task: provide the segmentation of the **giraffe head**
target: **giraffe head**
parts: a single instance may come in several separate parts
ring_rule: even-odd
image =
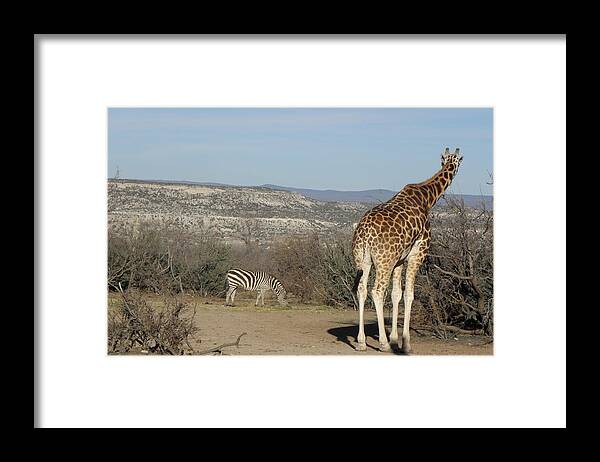
[[[450,153],[449,148],[446,148],[444,153],[441,156],[441,163],[442,167],[449,167],[455,174],[463,158],[459,153],[459,148],[456,148],[454,153]]]

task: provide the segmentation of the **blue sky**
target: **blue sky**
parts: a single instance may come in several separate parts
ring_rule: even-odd
[[[304,188],[348,190],[381,189],[400,190],[405,184],[425,180],[440,168],[440,156],[445,147],[460,147],[464,157],[460,170],[450,189],[453,193],[472,194],[492,194],[492,187],[486,184],[493,170],[492,149],[492,108],[432,108],[422,109],[400,108],[302,108],[277,109],[273,108],[109,108],[108,113],[108,176],[113,176],[118,165],[121,178],[142,179],[183,180],[248,185],[274,184]]]

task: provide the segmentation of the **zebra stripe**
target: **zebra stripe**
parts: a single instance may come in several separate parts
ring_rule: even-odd
[[[254,272],[236,268],[229,270],[226,276],[228,287],[228,294],[231,294],[239,288],[251,291],[261,291],[272,290],[275,294],[280,302],[283,302],[286,292],[280,281],[276,278],[264,272]]]

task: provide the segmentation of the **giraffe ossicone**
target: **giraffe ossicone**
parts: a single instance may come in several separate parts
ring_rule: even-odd
[[[352,243],[353,256],[357,272],[354,289],[357,293],[359,305],[359,327],[356,350],[361,351],[366,350],[366,339],[364,331],[364,306],[367,295],[367,283],[372,266],[375,270],[376,276],[371,294],[376,310],[379,334],[380,350],[389,352],[390,348],[385,329],[383,311],[384,294],[391,276],[392,280],[392,327],[389,339],[398,345],[404,353],[410,353],[410,316],[414,293],[414,282],[416,274],[425,257],[429,247],[431,237],[429,219],[429,211],[450,185],[462,160],[457,147],[452,155],[447,147],[442,155],[442,168],[429,179],[420,183],[406,185],[403,189],[388,201],[376,206],[365,213],[355,228]],[[402,335],[400,338],[397,329],[398,307],[403,294],[401,279],[404,266],[406,266],[406,276],[404,294],[404,319]]]

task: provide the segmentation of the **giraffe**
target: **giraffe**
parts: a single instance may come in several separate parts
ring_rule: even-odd
[[[404,354],[410,353],[410,320],[411,308],[414,297],[414,281],[416,274],[426,255],[431,237],[428,213],[450,184],[456,174],[462,160],[458,147],[452,155],[447,147],[441,157],[441,169],[429,179],[420,183],[406,185],[402,190],[389,200],[372,208],[362,217],[355,229],[352,244],[353,256],[357,272],[353,290],[357,292],[359,304],[359,327],[356,350],[366,351],[366,340],[364,330],[364,305],[367,295],[367,283],[372,264],[375,268],[376,276],[371,294],[376,310],[379,333],[380,351],[391,351],[385,331],[383,311],[384,295],[390,276],[392,277],[392,327],[390,335],[390,341],[397,344]],[[404,296],[404,319],[402,335],[399,339],[397,324],[398,306],[403,294],[401,280],[402,270],[406,263],[406,278]]]

